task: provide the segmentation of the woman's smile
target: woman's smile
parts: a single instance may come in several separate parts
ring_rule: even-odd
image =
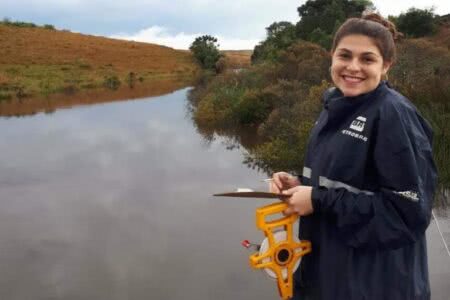
[[[347,83],[352,84],[361,83],[364,79],[365,78],[359,77],[358,77],[350,75],[342,75],[343,80]]]
[[[390,66],[390,64],[383,61],[380,51],[373,40],[367,36],[354,34],[342,38],[332,56],[331,76],[335,84],[342,92],[346,97],[353,97],[370,92],[376,88],[380,82],[383,75],[385,75]]]

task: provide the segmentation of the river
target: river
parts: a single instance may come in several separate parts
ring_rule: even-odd
[[[230,140],[218,135],[206,140],[192,122],[187,107],[187,87],[167,94],[135,100],[58,109],[19,117],[0,117],[0,191],[0,299],[12,300],[71,299],[75,300],[176,299],[195,300],[206,299],[279,299],[275,283],[262,272],[253,270],[248,265],[249,252],[240,245],[242,239],[261,242],[263,234],[255,228],[254,210],[271,201],[216,198],[211,194],[241,187],[266,189],[261,181],[266,175],[243,164],[243,147],[228,147]],[[431,283],[434,300],[447,300],[450,293],[450,259],[433,220],[428,230]],[[450,209],[437,209],[435,213],[446,242],[450,243]]]

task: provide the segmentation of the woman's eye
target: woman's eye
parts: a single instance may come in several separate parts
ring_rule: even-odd
[[[349,59],[351,56],[347,54],[340,54],[339,57],[345,59]]]

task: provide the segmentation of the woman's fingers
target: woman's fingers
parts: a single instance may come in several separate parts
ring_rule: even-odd
[[[272,181],[278,189],[276,192],[281,192],[281,191],[292,187],[293,186],[291,180],[294,177],[288,173],[284,172],[276,172],[278,173],[274,173],[272,177],[273,180]]]
[[[290,196],[285,202],[289,207],[284,211],[284,215],[288,216],[293,214],[297,214],[300,216],[306,216],[312,214],[314,211],[312,204],[311,193],[312,195],[312,187],[308,186],[299,186],[283,191],[283,194]]]
[[[295,213],[295,212],[292,206],[288,206],[283,212],[283,215],[286,216],[290,216]]]
[[[275,193],[280,193],[281,191],[279,187],[278,187],[274,181],[273,179],[270,183],[270,192]]]
[[[282,172],[277,172],[279,173],[274,173],[272,179],[272,183],[277,187],[278,191],[277,190],[278,194],[283,188],[282,176]]]

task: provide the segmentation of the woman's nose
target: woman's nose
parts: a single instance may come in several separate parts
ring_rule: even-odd
[[[352,59],[347,66],[347,69],[351,71],[359,71],[361,69],[360,66],[360,65],[357,59]]]

